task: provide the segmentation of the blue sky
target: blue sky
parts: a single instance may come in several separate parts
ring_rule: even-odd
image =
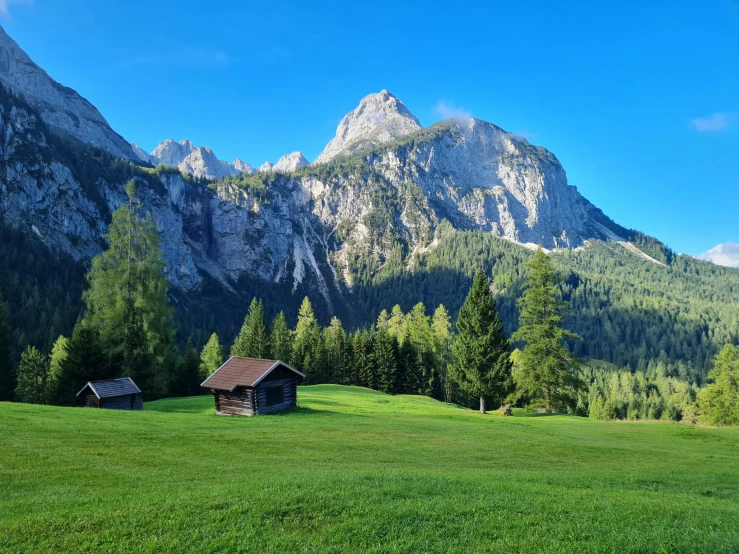
[[[735,0],[623,2],[459,2],[450,7],[448,2],[306,2],[166,1],[0,0],[1,24],[29,55],[58,81],[77,90],[97,106],[119,133],[150,151],[160,140],[187,138],[212,148],[221,159],[241,158],[255,165],[297,149],[313,160],[334,134],[338,121],[367,94],[386,88],[399,97],[426,126],[452,111],[460,111],[497,124],[553,151],[565,167],[570,183],[617,222],[658,237],[680,252],[696,254],[724,241],[739,242],[739,3]]]

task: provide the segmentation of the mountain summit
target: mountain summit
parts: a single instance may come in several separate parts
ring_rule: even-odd
[[[385,89],[380,92],[364,97],[356,109],[345,115],[337,128],[336,135],[328,144],[314,163],[325,163],[342,154],[346,154],[359,150],[395,140],[422,129],[422,125],[400,100]]]

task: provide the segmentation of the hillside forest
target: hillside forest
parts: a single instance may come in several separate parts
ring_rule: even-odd
[[[454,291],[455,281],[439,282],[439,268],[458,265],[456,275],[473,274],[466,299],[448,296],[450,308],[440,301],[430,313],[421,301],[404,310],[399,303],[381,310],[368,324],[348,330],[337,316],[322,327],[309,298],[304,298],[296,313],[290,315],[253,297],[240,329],[230,345],[213,329],[202,342],[191,336],[182,347],[177,342],[176,320],[155,227],[136,199],[135,182],[127,186],[129,202],[111,215],[107,250],[93,260],[82,292],[81,270],[73,264],[59,264],[68,271],[49,271],[58,259],[37,269],[34,248],[25,248],[27,239],[6,229],[3,236],[4,260],[26,260],[26,264],[0,265],[8,300],[0,302],[0,382],[3,399],[73,406],[76,393],[86,381],[130,375],[149,398],[203,394],[199,383],[216,370],[229,355],[281,359],[306,372],[305,384],[332,383],[364,386],[392,394],[419,394],[472,407],[523,405],[531,410],[572,413],[599,419],[655,419],[728,425],[739,423],[739,356],[727,327],[708,328],[723,298],[694,297],[693,306],[704,308],[703,317],[687,318],[684,310],[677,314],[656,292],[669,285],[659,267],[644,263],[639,274],[621,264],[617,247],[605,243],[586,256],[576,250],[555,256],[519,249],[512,255],[507,243],[476,233],[451,233],[437,250],[419,259],[412,280],[388,279],[393,267],[357,286],[357,293],[371,314],[374,299],[411,295],[403,286],[411,286],[426,299],[444,298],[440,291]],[[628,317],[619,312],[621,302],[611,302],[613,276],[629,270],[632,293]],[[723,270],[677,258],[661,255],[689,281],[700,279],[702,270],[722,274]],[[7,314],[25,305],[41,323],[31,337]],[[654,321],[667,322],[674,333],[668,339],[660,336]],[[76,295],[80,295],[84,306],[71,326]],[[16,276],[26,268],[33,279],[23,284]],[[723,293],[728,297],[735,285],[731,280]],[[421,283],[436,278],[433,290]],[[600,360],[582,354],[600,352]],[[579,335],[570,329],[591,329]],[[725,344],[716,352],[716,340]],[[68,336],[59,332],[73,327]],[[720,321],[732,320],[721,313]]]

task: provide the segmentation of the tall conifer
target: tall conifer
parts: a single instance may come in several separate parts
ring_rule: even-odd
[[[459,334],[453,346],[453,350],[456,360],[454,367],[454,378],[461,388],[480,399],[480,412],[485,413],[485,396],[493,397],[494,401],[502,401],[509,388],[511,375],[510,344],[503,331],[502,323],[498,315],[487,278],[479,271],[475,276],[472,286],[458,316],[457,327]]]

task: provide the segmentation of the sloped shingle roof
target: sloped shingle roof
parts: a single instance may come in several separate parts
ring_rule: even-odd
[[[253,358],[232,357],[202,383],[201,387],[212,389],[231,391],[240,386],[247,387],[255,386],[274,369],[278,366],[282,366],[302,377],[306,376],[301,372],[278,360],[269,360]]]
[[[133,394],[139,394],[141,391],[132,380],[130,377],[126,377],[116,379],[88,382],[77,394],[78,397],[88,386],[99,399]]]

